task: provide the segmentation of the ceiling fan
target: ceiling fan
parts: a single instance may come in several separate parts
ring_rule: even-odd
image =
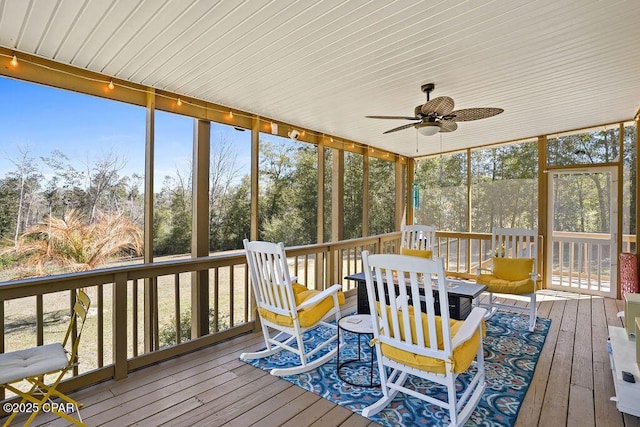
[[[385,134],[413,127],[415,127],[421,134],[429,136],[434,135],[439,132],[451,132],[457,129],[457,122],[477,120],[494,116],[503,112],[503,109],[487,107],[483,108],[473,108],[454,110],[454,102],[452,98],[444,96],[438,97],[430,101],[429,96],[435,87],[435,83],[429,83],[421,86],[422,92],[426,93],[427,101],[426,103],[416,106],[414,112],[415,117],[405,116],[364,116],[368,118],[385,119],[416,120],[415,122],[403,125],[383,132]]]

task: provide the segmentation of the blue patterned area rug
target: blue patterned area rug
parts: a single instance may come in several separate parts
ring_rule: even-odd
[[[538,318],[534,332],[528,332],[528,317],[518,314],[498,312],[486,323],[487,335],[483,341],[486,367],[486,389],[478,406],[466,425],[499,426],[513,426],[534,372],[538,358],[548,332],[551,320]],[[336,357],[332,361],[307,373],[282,377],[288,381],[361,415],[363,408],[378,400],[382,395],[380,388],[368,388],[347,384],[338,377],[336,370]],[[428,405],[418,399],[399,393],[391,404],[369,419],[386,426],[447,426],[449,421],[448,412],[434,405]],[[340,369],[342,375],[357,384],[369,383],[369,371],[372,349],[365,343],[367,339],[363,336],[360,347],[362,363],[354,363]],[[252,360],[247,362],[266,371],[276,367],[285,367],[297,365],[299,360],[293,353],[283,351],[268,358]],[[358,349],[356,335],[344,332],[345,344],[340,345],[340,361],[357,358]],[[416,389],[428,390],[430,394],[446,396],[446,389],[412,376],[408,381]],[[333,332],[327,328],[319,327],[307,333],[305,340],[313,347],[313,338]],[[468,375],[462,374],[458,378],[462,385],[468,383]],[[376,374],[373,382],[379,381]]]

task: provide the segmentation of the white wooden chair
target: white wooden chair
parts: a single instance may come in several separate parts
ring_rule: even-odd
[[[450,320],[443,258],[425,259],[412,256],[392,254],[369,255],[366,250],[362,255],[369,301],[372,317],[374,337],[383,397],[363,410],[363,415],[367,417],[383,409],[401,392],[448,410],[450,426],[461,426],[467,421],[479,402],[485,388],[485,370],[482,340],[484,309],[475,307],[465,321]],[[410,374],[446,386],[448,391],[446,399],[441,400],[406,387],[405,382]],[[456,379],[459,374],[468,370],[471,366],[475,366],[468,384],[462,391],[456,392]],[[432,282],[440,294],[440,317],[435,314]],[[382,302],[376,301],[375,295],[388,295],[388,301]]]
[[[81,335],[90,304],[90,300],[87,294],[82,290],[78,290],[70,322],[62,343],[56,343],[0,354],[0,386],[12,391],[22,398],[18,406],[28,407],[35,409],[23,425],[28,427],[39,412],[52,412],[69,422],[79,426],[87,426],[82,421],[79,411],[80,404],[76,401],[58,390],[59,384],[68,371],[78,365],[77,354]],[[12,413],[3,425],[8,426],[19,412]],[[18,385],[24,381],[30,385],[30,389],[26,392]],[[53,375],[53,381],[45,381],[45,375]],[[71,416],[72,412],[77,412],[77,419]],[[54,399],[61,399],[55,403]]]
[[[424,225],[407,225],[403,224],[401,228],[401,239],[400,254],[419,256],[429,258],[433,256],[436,243],[436,231],[435,227]]]
[[[300,359],[300,365],[288,368],[274,368],[270,373],[277,376],[292,375],[314,369],[330,360],[336,353],[337,347],[332,348],[323,355],[310,362],[310,358],[337,340],[337,324],[340,317],[340,303],[344,304],[344,296],[341,291],[341,285],[336,284],[323,291],[310,290],[303,286],[294,282],[289,272],[284,244],[259,241],[250,242],[245,238],[244,243],[252,287],[262,327],[266,349],[261,351],[241,354],[240,359],[245,360],[267,357],[282,350],[287,350],[298,355]],[[304,333],[321,325],[331,329],[335,332],[311,349],[306,349],[303,340]],[[337,323],[332,324],[324,320],[332,315]],[[271,332],[276,332],[275,336],[271,336]]]
[[[488,308],[487,318],[491,317],[499,308],[529,313],[529,331],[534,331],[537,315],[536,295],[538,254],[537,239],[537,232],[531,229],[515,228],[493,228],[491,242],[491,265],[488,271],[481,269],[477,278],[477,283],[486,285],[489,294],[488,302],[482,303],[477,299],[477,305]],[[526,307],[513,304],[496,302],[495,293],[515,295],[529,299]]]

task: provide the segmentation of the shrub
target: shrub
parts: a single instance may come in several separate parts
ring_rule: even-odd
[[[159,333],[160,347],[163,347],[177,344],[176,323],[175,317],[173,317],[170,323],[162,326]],[[189,308],[181,313],[180,318],[180,336],[181,342],[189,341],[191,338],[191,309]],[[229,328],[229,315],[223,315],[218,318],[218,326],[217,330],[223,330]],[[209,308],[209,328],[210,332],[215,331],[215,310]]]

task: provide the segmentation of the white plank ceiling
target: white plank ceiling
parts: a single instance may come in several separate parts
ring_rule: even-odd
[[[513,140],[632,119],[640,105],[640,1],[556,0],[449,0],[443,1],[333,0],[0,0],[0,46],[141,84],[228,106],[414,157],[449,150]],[[437,85],[431,97],[447,95],[455,100],[456,108],[501,107],[506,111],[498,116],[474,122],[461,122],[457,131],[419,138],[413,128],[383,135],[383,131],[402,125],[404,121],[367,119],[365,115],[413,115],[413,108],[427,100],[419,87],[428,81]]]

